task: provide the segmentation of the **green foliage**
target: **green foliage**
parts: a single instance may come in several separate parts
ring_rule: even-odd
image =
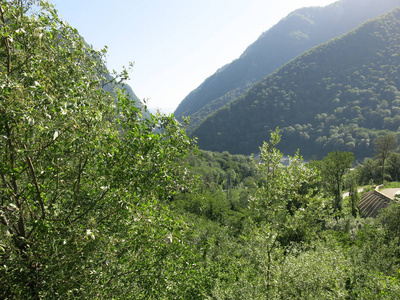
[[[144,119],[142,111],[135,107],[125,91],[113,92],[105,91],[102,86],[118,84],[117,80],[110,79],[104,67],[105,51],[95,51],[86,45],[75,29],[60,20],[50,3],[39,1],[9,1],[1,3],[1,44],[0,87],[0,179],[0,241],[2,252],[0,258],[0,297],[4,299],[105,298],[144,299],[166,299],[185,297],[185,292],[192,293],[190,282],[182,279],[194,268],[191,262],[192,252],[183,242],[188,227],[162,203],[179,189],[186,189],[186,167],[182,160],[194,144],[186,137],[184,129],[171,117],[159,116]]]
[[[324,186],[329,195],[334,196],[334,204],[333,206],[335,210],[340,213],[343,209],[342,204],[342,191],[344,184],[344,176],[346,172],[350,169],[354,160],[354,156],[353,153],[347,152],[334,151],[329,153],[321,162],[320,167]],[[352,193],[354,193],[354,183],[353,188]]]
[[[111,77],[103,67],[105,51],[97,52],[87,46],[75,30],[60,20],[51,5],[40,1],[9,1],[1,3],[1,21],[0,74],[0,150],[0,298],[5,299],[267,299],[359,298],[394,299],[399,292],[399,205],[391,205],[378,220],[358,220],[349,215],[340,219],[332,211],[330,198],[322,192],[324,173],[334,169],[341,177],[353,157],[348,153],[332,153],[320,163],[324,168],[322,173],[314,166],[319,163],[305,164],[297,152],[287,166],[281,165],[282,153],[277,149],[282,137],[277,129],[271,136],[271,140],[263,145],[259,159],[221,152],[195,151],[193,142],[172,116],[148,115],[133,103],[119,81],[127,76],[125,71],[118,77]],[[393,153],[388,159],[388,172],[395,174],[397,157]],[[347,185],[354,188],[356,179],[349,176]]]
[[[396,243],[400,246],[400,207],[399,203],[392,203],[389,207],[385,209],[379,214],[379,218],[384,225],[385,227],[386,233],[389,239],[390,239]],[[398,257],[400,260],[400,252],[398,252]]]
[[[358,171],[360,175],[359,184],[362,185],[367,184],[372,185],[377,184],[380,182],[381,174],[379,171],[379,162],[371,158],[367,158],[363,161],[362,165],[357,167],[357,173]]]
[[[380,162],[381,172],[381,183],[383,184],[385,179],[386,171],[385,165],[386,161],[392,152],[394,152],[397,148],[399,144],[396,135],[393,133],[389,133],[374,140],[375,150],[377,154],[378,158]],[[392,158],[392,164],[393,162],[393,156]]]
[[[354,156],[350,153],[332,153],[322,161],[304,164],[299,156],[291,157],[288,166],[281,165],[282,153],[277,149],[281,136],[277,130],[271,134],[271,140],[262,146],[259,160],[253,160],[262,184],[248,195],[248,204],[237,209],[227,197],[224,182],[194,193],[177,195],[174,199],[177,208],[184,212],[186,221],[196,225],[194,233],[190,240],[191,245],[200,251],[201,280],[204,294],[211,299],[276,299],[280,298],[313,299],[323,297],[327,299],[348,298],[356,299],[364,297],[368,298],[389,299],[398,293],[399,287],[397,270],[398,266],[396,239],[391,239],[380,227],[380,223],[373,220],[355,219],[352,215],[357,199],[357,192],[352,195],[354,202],[342,213],[347,213],[347,217],[339,217],[333,213],[334,203],[321,190],[328,175],[320,171],[323,164],[325,173],[329,169],[341,170],[340,175],[350,166]],[[341,184],[354,189],[358,178],[358,172],[352,172],[346,175],[346,181],[341,177]],[[199,159],[190,163],[196,166],[199,176],[210,172]],[[234,158],[226,153],[222,154],[203,152],[210,167],[214,157],[224,156]]]
[[[311,247],[298,245],[293,245],[285,251],[277,242],[276,234],[267,226],[255,229],[245,237],[241,257],[235,259],[232,274],[223,280],[218,280],[212,293],[212,297],[216,299],[318,299],[322,298],[327,299],[389,299],[396,298],[400,287],[396,270],[398,263],[393,257],[394,244],[386,242],[384,237],[378,229],[368,224],[358,224],[357,230],[352,235],[343,233],[339,231],[324,231],[325,239],[315,240]]]
[[[242,232],[245,221],[248,214],[248,206],[250,197],[263,182],[262,176],[257,172],[255,163],[251,158],[240,155],[232,155],[227,152],[219,153],[199,150],[198,155],[194,154],[188,157],[190,165],[189,173],[197,178],[197,187],[190,191],[184,191],[175,195],[172,202],[174,208],[179,214],[189,215],[189,220],[195,215],[212,221],[220,225],[230,229],[229,235],[237,236]]]
[[[328,202],[317,194],[317,188],[319,184],[319,174],[313,169],[304,164],[300,156],[289,157],[290,162],[288,166],[283,166],[281,163],[282,155],[276,147],[280,140],[279,132],[275,131],[271,136],[270,144],[265,142],[261,149],[259,169],[265,178],[265,184],[256,192],[255,196],[251,198],[250,206],[252,219],[258,224],[267,224],[277,235],[279,242],[283,245],[289,245],[293,242],[300,242],[313,238],[313,232],[317,231],[325,215],[330,211]]]
[[[387,169],[386,167],[387,172],[390,177],[390,180],[399,182],[400,180],[400,153],[391,153],[388,158],[387,163]]]
[[[348,174],[346,175],[344,180],[345,185],[349,190],[349,200],[348,198],[349,209],[353,217],[356,218],[358,214],[358,208],[357,208],[360,197],[358,191],[359,173],[353,170]]]
[[[283,155],[276,148],[280,141],[280,133],[276,130],[271,136],[271,140],[262,147],[257,169],[264,179],[263,184],[256,192],[251,194],[248,208],[242,210],[240,225],[231,223],[227,226],[225,222],[196,212],[199,217],[193,220],[198,226],[198,235],[193,242],[202,252],[204,271],[208,280],[203,281],[207,289],[207,294],[210,299],[319,299],[321,295],[325,299],[348,298],[352,299],[365,298],[390,299],[399,291],[397,250],[396,239],[391,238],[380,228],[380,224],[371,220],[354,219],[350,209],[347,217],[337,217],[330,205],[330,200],[320,192],[322,184],[316,163],[308,165],[304,164],[298,154],[290,160],[289,166],[284,167],[280,162]],[[324,165],[324,171],[336,168],[341,175],[349,167],[353,158],[351,153],[338,152],[331,154],[318,164]],[[214,197],[210,195],[198,201],[204,206],[212,201],[218,201],[225,208],[220,211],[229,212],[228,201],[219,194]],[[346,185],[354,187],[358,177],[358,173],[349,173],[346,178]],[[204,216],[210,221],[206,230],[200,221]],[[240,226],[240,230],[233,233],[235,226]],[[351,209],[357,204],[353,203]]]
[[[370,158],[366,158],[363,162],[363,164],[357,167],[356,170],[358,174],[359,180],[359,185],[368,184],[381,184],[383,177],[385,185],[391,182],[400,181],[400,154],[397,152],[393,152],[397,150],[397,145],[395,142],[396,149],[394,146],[391,150],[387,149],[382,152],[377,152],[377,155],[374,159]]]

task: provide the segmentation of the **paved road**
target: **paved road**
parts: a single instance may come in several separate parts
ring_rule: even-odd
[[[342,194],[343,199],[344,198],[349,196],[349,192],[346,192]],[[359,187],[357,191],[359,192],[357,193],[360,193],[365,189],[362,187],[360,189]]]
[[[400,188],[389,188],[385,189],[380,189],[379,192],[388,197],[392,199],[394,199],[396,194],[399,194],[400,196]],[[344,198],[349,196],[349,192],[346,192],[342,194],[343,198]],[[363,188],[358,188],[358,191],[359,193],[363,191],[365,189]]]
[[[394,199],[394,198],[396,194],[400,194],[400,188],[389,188],[385,189],[379,190],[379,192],[392,199]]]

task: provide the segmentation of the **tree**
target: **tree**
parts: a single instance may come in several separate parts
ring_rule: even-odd
[[[371,158],[366,158],[363,162],[361,166],[357,167],[359,170],[360,177],[359,182],[362,185],[371,185],[375,184],[379,182],[381,177],[380,175],[379,168],[379,163],[375,160]]]
[[[388,163],[387,170],[391,180],[394,181],[400,181],[400,153],[391,153],[388,158]]]
[[[379,213],[378,218],[384,226],[388,239],[395,242],[399,248],[400,244],[400,207],[399,203],[393,202],[388,207],[384,209]],[[400,254],[397,249],[397,255],[400,256]]]
[[[322,175],[326,190],[334,197],[334,207],[335,211],[340,213],[342,210],[342,195],[343,177],[346,172],[351,166],[354,159],[353,153],[349,152],[334,151],[329,153],[321,162],[321,167]]]
[[[278,129],[271,134],[270,142],[265,142],[261,148],[260,159],[258,166],[258,170],[264,178],[265,184],[251,197],[250,206],[253,221],[257,224],[267,223],[269,228],[277,233],[277,239],[284,245],[288,245],[294,242],[298,242],[308,238],[308,233],[319,226],[320,222],[326,215],[329,210],[323,198],[316,193],[319,182],[319,173],[305,164],[298,153],[294,156],[289,158],[290,162],[288,166],[284,166],[281,162],[283,154],[276,147],[280,140],[280,135]]]
[[[285,166],[281,163],[282,153],[276,148],[281,138],[278,130],[271,133],[270,142],[264,142],[260,150],[260,159],[257,165],[258,172],[264,179],[264,183],[250,199],[249,208],[249,219],[245,222],[244,231],[240,237],[241,241],[236,247],[242,252],[234,261],[224,277],[217,284],[212,296],[219,299],[261,299],[278,298],[283,286],[279,273],[281,266],[285,264],[286,260],[293,255],[298,256],[297,248],[314,242],[315,237],[321,228],[330,210],[324,198],[317,194],[319,179],[318,172],[303,162],[299,154],[289,158],[290,164]],[[230,269],[234,269],[236,273],[231,275]]]
[[[135,107],[125,92],[107,74],[104,61],[105,51],[95,51],[85,43],[76,30],[60,20],[52,6],[44,1],[13,1],[1,1],[0,9],[0,207],[0,299],[105,298],[125,298],[146,299],[177,298],[177,291],[185,293],[186,281],[181,278],[191,267],[191,251],[182,243],[187,226],[169,211],[164,201],[179,189],[185,189],[186,166],[181,160],[194,145],[187,137],[183,129],[172,117],[158,115],[145,119],[142,111]],[[102,87],[107,84],[114,86],[114,92],[107,92]]]
[[[357,206],[360,199],[358,198],[360,198],[358,194],[358,179],[359,175],[356,170],[354,170],[351,172],[345,177],[346,185],[349,190],[349,194],[350,208],[352,216],[356,219],[358,212]]]
[[[384,183],[385,175],[385,163],[390,154],[396,149],[398,145],[398,141],[396,135],[393,133],[389,133],[385,135],[380,137],[374,140],[374,142],[375,150],[377,154],[377,156],[381,163],[381,181],[382,185]]]

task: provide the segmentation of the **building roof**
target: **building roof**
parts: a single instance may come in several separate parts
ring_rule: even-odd
[[[372,190],[374,191],[367,192],[363,194],[361,199],[358,205],[358,208],[361,216],[366,218],[369,217],[375,218],[378,214],[381,209],[388,207],[392,199],[388,197],[376,190]]]

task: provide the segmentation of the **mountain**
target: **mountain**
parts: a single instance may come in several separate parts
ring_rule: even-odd
[[[102,88],[108,92],[112,92],[116,97],[118,92],[122,92],[126,94],[129,98],[134,106],[141,111],[143,118],[150,118],[150,113],[147,108],[140,100],[129,85],[124,82],[119,82],[114,76],[107,68],[100,60],[98,64],[102,64],[102,69],[105,81]],[[87,42],[81,35],[80,37],[87,48],[92,48],[94,47]]]
[[[257,82],[297,56],[313,47],[342,35],[355,28],[367,20],[374,18],[395,8],[400,5],[400,0],[342,0],[325,7],[313,7],[299,9],[293,12],[259,37],[238,59],[220,69],[213,75],[208,78],[196,89],[189,94],[180,104],[174,114],[179,120],[184,116],[190,116],[191,123],[188,129],[189,134],[203,120],[213,112],[243,94]]]
[[[111,73],[107,73],[106,72],[105,77],[109,82],[103,86],[103,89],[108,92],[112,92],[116,95],[118,91],[122,91],[127,94],[132,102],[133,105],[140,110],[145,118],[149,118],[150,117],[150,113],[147,109],[147,108],[140,100],[129,85],[125,83],[118,83],[114,82],[114,78],[109,74]]]
[[[198,137],[198,143],[201,149],[246,154],[257,152],[263,140],[268,140],[268,133],[279,126],[282,133],[281,150],[285,153],[292,154],[299,148],[304,157],[321,156],[333,150],[344,150],[353,151],[358,158],[372,155],[372,140],[380,134],[380,130],[398,131],[400,126],[400,8],[381,17],[365,23],[355,30],[341,37],[314,48],[288,63],[258,83],[244,95],[217,111],[209,117],[194,131],[193,135]]]

